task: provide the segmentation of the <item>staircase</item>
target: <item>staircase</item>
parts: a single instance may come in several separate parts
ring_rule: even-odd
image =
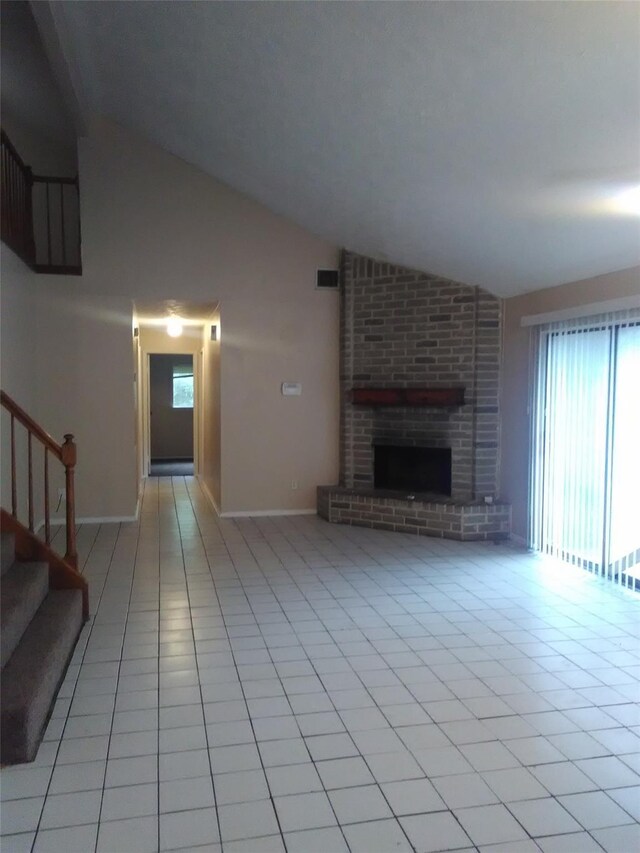
[[[4,765],[32,761],[35,757],[57,693],[71,658],[82,627],[89,614],[87,582],[78,571],[75,541],[74,470],[76,459],[76,448],[71,435],[65,436],[65,444],[59,445],[4,392],[0,392],[1,407],[10,417],[11,499],[12,511],[0,508],[0,763]],[[51,548],[49,457],[61,461],[65,471],[66,493],[66,552],[63,558]],[[39,538],[34,526],[34,482],[36,475],[33,457],[33,445],[37,442],[43,450],[44,529],[45,541]],[[16,435],[19,426],[27,431],[26,502],[27,525],[19,520],[21,512]]]
[[[14,534],[1,533],[1,550],[0,606],[1,612],[1,664],[0,689],[2,697],[0,727],[2,765],[34,760],[57,692],[66,670],[83,624],[83,595],[80,589],[52,590],[49,586],[49,565],[45,562],[22,562],[16,559]]]

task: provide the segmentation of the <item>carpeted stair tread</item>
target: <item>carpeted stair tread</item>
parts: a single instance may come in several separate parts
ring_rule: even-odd
[[[22,636],[47,594],[49,586],[49,574],[48,565],[43,562],[15,562],[9,570],[3,574],[0,583],[0,664],[3,668],[16,648]]]
[[[15,561],[15,538],[14,534],[6,533],[0,533],[0,544],[1,548],[0,555],[0,570],[2,575],[5,574]]]
[[[80,590],[54,590],[49,592],[27,629],[9,661],[2,671],[2,703],[0,724],[1,740],[1,762],[7,764],[34,760],[53,700],[71,657],[83,623],[82,594]]]

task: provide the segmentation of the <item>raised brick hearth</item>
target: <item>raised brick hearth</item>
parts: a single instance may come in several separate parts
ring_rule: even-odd
[[[331,521],[456,538],[504,538],[509,535],[510,507],[498,501],[499,453],[499,379],[501,328],[501,301],[482,289],[344,252],[341,273],[341,470],[339,487],[318,488],[318,513]],[[378,444],[451,449],[451,496],[431,496],[411,501],[404,495],[374,490],[374,446]],[[461,389],[462,405],[367,405],[354,389]],[[485,496],[495,503],[486,505]]]
[[[318,489],[318,514],[329,521],[407,533],[419,534],[465,541],[507,539],[510,534],[511,506],[501,502],[488,505],[476,501],[464,502],[433,496],[418,496],[410,500],[406,495],[378,490],[365,491],[321,485]]]

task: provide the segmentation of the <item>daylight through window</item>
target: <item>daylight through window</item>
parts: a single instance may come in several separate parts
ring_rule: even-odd
[[[173,408],[193,408],[194,402],[193,368],[190,363],[183,365],[175,365],[173,369]]]

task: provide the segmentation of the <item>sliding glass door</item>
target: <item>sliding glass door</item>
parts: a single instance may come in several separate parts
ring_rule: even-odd
[[[531,472],[532,491],[530,539],[536,549],[631,587],[640,576],[640,345],[640,320],[628,315],[624,318],[600,318],[596,321],[568,321],[539,328],[537,338],[537,371],[534,396]]]
[[[617,328],[616,333],[616,352],[612,438],[611,482],[608,559],[624,573],[633,574],[640,579],[640,324]]]

